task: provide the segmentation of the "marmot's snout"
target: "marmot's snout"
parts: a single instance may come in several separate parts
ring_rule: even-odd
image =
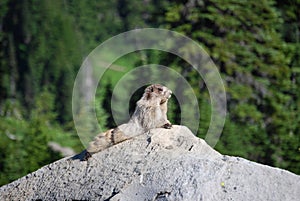
[[[171,90],[168,90],[168,99],[171,98],[172,92]]]
[[[166,87],[164,87],[164,96],[168,99],[171,97],[172,93],[172,91]]]
[[[162,104],[166,102],[170,97],[171,99],[172,91],[167,88],[168,87],[163,87],[162,91],[161,89],[162,93],[161,92],[162,96],[160,104]]]

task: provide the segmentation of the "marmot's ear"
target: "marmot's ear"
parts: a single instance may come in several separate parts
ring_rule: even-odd
[[[148,101],[151,97],[151,94],[153,91],[154,90],[152,85],[150,86],[145,89],[145,97]]]
[[[152,87],[148,88],[148,89],[146,93],[146,98],[148,101],[151,97],[151,93],[153,92],[153,87]]]
[[[149,93],[154,91],[154,86],[152,85],[147,88],[147,89]]]
[[[152,85],[148,86],[145,90],[145,93],[149,93],[153,92],[153,86]]]
[[[149,91],[146,95],[146,99],[149,100],[151,97],[151,95]]]

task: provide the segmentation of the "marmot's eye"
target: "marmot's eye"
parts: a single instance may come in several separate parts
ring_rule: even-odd
[[[163,89],[162,88],[158,88],[158,91],[163,91]]]

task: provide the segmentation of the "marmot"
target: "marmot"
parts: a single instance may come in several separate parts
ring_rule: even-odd
[[[89,147],[86,150],[86,155],[85,160],[89,158],[92,154],[98,152],[118,143],[132,138],[136,136],[144,133],[153,128],[164,128],[169,129],[173,126],[167,118],[167,107],[168,99],[171,97],[172,91],[166,87],[159,84],[154,84],[149,86],[145,89],[144,93],[141,99],[137,102],[135,110],[131,118],[128,123],[121,125],[114,129],[111,129],[103,133],[98,134],[93,141],[89,143]]]

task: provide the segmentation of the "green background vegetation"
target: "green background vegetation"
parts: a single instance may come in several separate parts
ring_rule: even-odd
[[[281,1],[269,0],[254,1],[234,0],[185,0],[181,1],[155,0],[144,1],[136,0],[87,1],[62,0],[2,0],[0,4],[0,153],[0,185],[5,184],[60,158],[59,154],[52,151],[47,145],[49,141],[55,141],[63,146],[72,147],[77,153],[84,149],[76,133],[72,119],[71,105],[73,82],[82,62],[90,52],[105,40],[119,33],[133,29],[146,27],[165,28],[182,33],[196,41],[208,52],[217,66],[226,85],[228,109],[225,127],[216,149],[224,154],[239,156],[265,164],[282,168],[300,174],[300,92],[299,88],[300,78],[300,0]],[[158,63],[176,70],[188,80],[198,98],[201,113],[200,128],[197,135],[204,139],[211,115],[209,95],[203,81],[190,65],[172,55],[155,51],[139,51],[125,56],[114,63],[115,70],[107,72],[97,96],[97,114],[100,120],[100,124],[108,128],[115,126],[110,111],[110,97],[114,86],[124,73],[142,64]],[[174,97],[170,104],[169,117],[172,123],[178,122],[180,110]],[[141,95],[139,90],[133,98],[133,102]]]

